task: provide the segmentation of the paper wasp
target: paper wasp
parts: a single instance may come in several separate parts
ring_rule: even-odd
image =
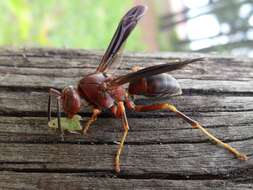
[[[83,77],[79,82],[76,88],[69,86],[64,88],[61,92],[55,89],[50,89],[48,107],[48,119],[51,120],[51,95],[55,95],[57,98],[57,114],[58,120],[57,124],[59,129],[63,133],[61,126],[61,118],[60,108],[62,107],[68,118],[73,118],[76,113],[80,111],[82,99],[86,100],[93,109],[93,113],[91,117],[81,129],[81,134],[86,134],[90,126],[97,118],[100,113],[105,109],[111,110],[115,117],[122,119],[124,132],[119,145],[115,158],[115,168],[116,172],[120,172],[120,156],[128,133],[129,127],[127,118],[125,108],[139,112],[159,110],[168,110],[173,112],[188,123],[194,128],[198,128],[213,141],[225,148],[235,155],[238,159],[246,160],[247,158],[245,154],[240,153],[229,145],[221,141],[212,135],[197,122],[179,111],[178,111],[176,107],[168,103],[164,103],[151,105],[135,105],[132,99],[133,95],[141,95],[149,97],[156,97],[180,95],[181,93],[181,89],[176,79],[170,75],[166,73],[177,69],[180,69],[188,64],[199,61],[203,61],[203,58],[187,59],[187,60],[157,65],[141,69],[136,67],[128,74],[120,76],[116,76],[114,71],[113,75],[108,74],[111,68],[119,65],[122,54],[122,51],[128,37],[146,11],[147,9],[145,6],[139,5],[130,9],[121,20],[115,33],[106,51],[101,60],[99,65],[95,71]],[[123,85],[129,83],[128,88],[124,88]]]

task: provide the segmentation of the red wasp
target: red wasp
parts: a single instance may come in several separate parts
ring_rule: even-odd
[[[145,6],[140,5],[134,7],[127,12],[120,22],[116,31],[112,39],[95,72],[84,76],[78,83],[77,88],[70,86],[66,87],[60,92],[55,89],[50,89],[48,105],[48,119],[51,120],[51,95],[57,96],[57,110],[58,126],[63,136],[60,117],[61,117],[60,108],[62,106],[68,118],[72,118],[76,113],[80,111],[81,101],[83,99],[88,102],[93,109],[93,113],[91,117],[82,128],[82,134],[86,134],[90,126],[96,119],[103,109],[110,109],[116,118],[121,118],[123,122],[123,126],[124,132],[119,145],[115,158],[115,168],[116,172],[120,172],[120,157],[129,128],[125,109],[125,105],[128,109],[140,112],[159,110],[168,110],[173,112],[192,126],[199,129],[212,140],[223,147],[227,149],[242,161],[247,159],[246,155],[240,153],[229,145],[221,141],[212,135],[197,122],[179,111],[178,111],[176,107],[168,103],[163,103],[151,105],[135,105],[133,101],[133,95],[141,95],[149,97],[156,97],[180,95],[181,93],[181,89],[177,80],[165,72],[174,71],[172,70],[180,69],[190,63],[204,60],[201,58],[189,59],[187,60],[153,66],[142,69],[135,67],[131,73],[121,76],[116,76],[108,74],[112,66],[119,65],[119,60],[122,55],[122,51],[128,37],[135,27],[142,16],[143,16],[147,9]],[[128,89],[124,89],[123,85],[129,83]]]

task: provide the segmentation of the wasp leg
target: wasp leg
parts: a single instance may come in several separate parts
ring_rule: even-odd
[[[120,156],[122,152],[124,145],[124,143],[126,139],[128,133],[129,127],[126,115],[124,104],[123,102],[119,102],[117,111],[117,113],[118,111],[117,116],[121,116],[122,120],[123,127],[124,131],[123,136],[121,138],[118,150],[117,151],[115,158],[115,170],[118,174],[120,171]]]
[[[64,138],[64,131],[62,130],[61,123],[60,118],[61,120],[61,112],[60,108],[61,104],[61,92],[55,89],[51,88],[49,90],[48,107],[48,122],[51,121],[51,96],[53,95],[57,97],[57,114],[58,126],[57,130],[60,134],[61,139],[63,142]]]
[[[51,95],[49,91],[48,102],[48,113],[47,111],[48,117],[48,122],[52,121],[51,120]]]
[[[97,116],[101,113],[101,110],[94,108],[93,111],[93,113],[91,117],[85,124],[82,129],[82,134],[87,134],[87,132],[90,126],[93,122],[97,120]]]
[[[53,95],[57,97],[61,97],[61,92],[55,89],[51,88],[49,90],[48,105],[48,123],[51,119],[51,96]]]
[[[128,107],[135,110],[135,111],[140,112],[150,111],[157,110],[168,110],[173,112],[177,114],[176,115],[184,120],[188,123],[194,128],[197,128],[201,130],[201,132],[205,134],[208,138],[229,151],[233,154],[239,159],[242,160],[246,160],[248,159],[246,155],[237,151],[236,149],[232,147],[228,144],[223,142],[211,134],[196,121],[192,119],[184,114],[182,112],[178,111],[176,107],[168,103],[157,104],[153,105],[135,105],[131,102],[132,103],[127,103]]]
[[[64,141],[64,132],[61,126],[61,119],[60,121],[61,117],[60,100],[60,97],[57,97],[57,116],[58,126],[58,130],[60,134],[61,140]]]

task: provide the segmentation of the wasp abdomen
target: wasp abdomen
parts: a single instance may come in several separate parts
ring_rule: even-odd
[[[129,93],[135,95],[140,95],[152,97],[161,96],[169,96],[180,95],[182,92],[179,84],[175,78],[170,75],[166,73],[155,75],[148,77],[142,78],[138,80],[131,82],[128,89]]]

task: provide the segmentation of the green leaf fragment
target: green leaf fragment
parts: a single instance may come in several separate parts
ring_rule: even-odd
[[[61,123],[61,125],[62,129],[70,132],[80,131],[82,128],[80,121],[81,120],[81,116],[79,115],[75,115],[71,118],[65,118],[65,117],[60,119]],[[56,118],[48,122],[48,124],[49,128],[54,129],[58,129],[58,119]]]

